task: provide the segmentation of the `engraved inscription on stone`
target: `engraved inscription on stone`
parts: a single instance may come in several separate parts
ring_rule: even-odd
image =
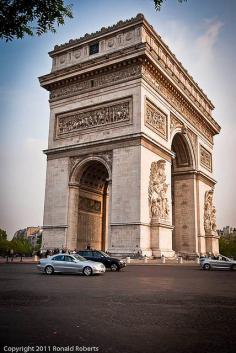
[[[167,139],[167,115],[159,109],[152,103],[150,101],[146,100],[145,109],[145,125],[147,126],[155,132],[166,139]]]
[[[100,213],[101,211],[101,202],[97,201],[98,200],[91,199],[84,197],[79,197],[79,206],[80,210],[91,212]]]
[[[205,149],[201,144],[200,146],[200,164],[211,172],[212,170],[212,156],[210,152]]]
[[[56,133],[57,137],[61,137],[73,133],[78,133],[84,130],[95,128],[103,128],[107,126],[120,124],[123,123],[128,123],[131,121],[132,109],[132,98],[126,98],[127,99],[102,104],[98,106],[72,111],[65,113],[58,114],[56,117]]]

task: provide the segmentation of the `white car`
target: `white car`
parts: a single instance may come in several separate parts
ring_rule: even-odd
[[[55,254],[57,255],[50,256],[44,259],[41,259],[38,266],[37,266],[40,271],[46,273],[47,275],[51,275],[55,272],[72,273],[81,273],[85,275],[85,276],[89,276],[93,274],[100,274],[105,272],[106,270],[105,266],[101,263],[87,260],[80,255],[62,254]]]
[[[236,270],[236,261],[233,260],[227,257],[222,255],[218,255],[218,256],[207,257],[203,258],[200,259],[200,265],[202,269],[206,270],[210,270],[215,268],[220,269],[225,269]]]

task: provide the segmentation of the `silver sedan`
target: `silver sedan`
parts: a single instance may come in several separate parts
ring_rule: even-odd
[[[37,266],[40,271],[45,273],[51,276],[54,272],[73,273],[81,273],[85,275],[85,276],[89,276],[93,274],[98,274],[106,272],[105,266],[101,263],[87,260],[79,255],[61,254],[57,254],[40,260],[39,265]]]
[[[236,261],[232,260],[225,256],[220,255],[216,256],[203,258],[200,259],[200,264],[202,269],[206,270],[215,269],[213,268],[220,269],[225,269],[236,270]]]

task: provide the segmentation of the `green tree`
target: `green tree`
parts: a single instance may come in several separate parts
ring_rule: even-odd
[[[55,26],[64,25],[66,17],[73,18],[72,11],[72,5],[65,5],[65,0],[0,0],[0,39],[5,39],[6,41],[10,41],[14,39],[21,39],[27,34],[31,36],[35,35],[41,35],[49,31],[56,32]],[[153,0],[156,10],[160,11],[162,5],[165,0]],[[176,0],[181,3],[188,0]]]
[[[33,248],[31,244],[29,243],[27,239],[23,238],[20,238],[16,239],[16,238],[11,241],[11,249],[13,249],[15,254],[21,255],[20,256],[22,262],[22,257],[25,256],[31,256],[33,252]]]
[[[236,258],[236,233],[232,233],[232,234],[220,238],[219,241],[219,249],[220,253],[226,256]]]
[[[26,33],[31,36],[35,34],[40,35],[49,31],[54,32],[56,31],[55,26],[63,25],[66,17],[72,18],[71,5],[66,6],[63,0],[0,0],[0,38],[8,41],[17,38],[23,38]]]
[[[161,7],[165,0],[154,0],[155,8],[156,10],[160,11]],[[176,0],[181,3],[185,1],[188,1],[186,0]]]
[[[7,235],[6,231],[0,228],[0,238],[1,238],[6,240],[7,239]]]

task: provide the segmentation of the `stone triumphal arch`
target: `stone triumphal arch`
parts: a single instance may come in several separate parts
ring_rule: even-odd
[[[213,199],[214,185],[212,160],[214,135],[220,133],[220,127],[212,117],[213,105],[208,98],[143,16],[139,14],[135,18],[119,22],[115,25],[55,47],[50,54],[52,61],[52,72],[40,78],[40,85],[50,92],[50,119],[48,148],[45,152],[47,156],[47,170],[44,217],[43,248],[65,247],[69,249],[81,249],[87,246],[117,254],[129,254],[140,251],[149,256],[172,255],[176,252],[186,254],[218,252],[218,239],[216,231],[216,212]]]

